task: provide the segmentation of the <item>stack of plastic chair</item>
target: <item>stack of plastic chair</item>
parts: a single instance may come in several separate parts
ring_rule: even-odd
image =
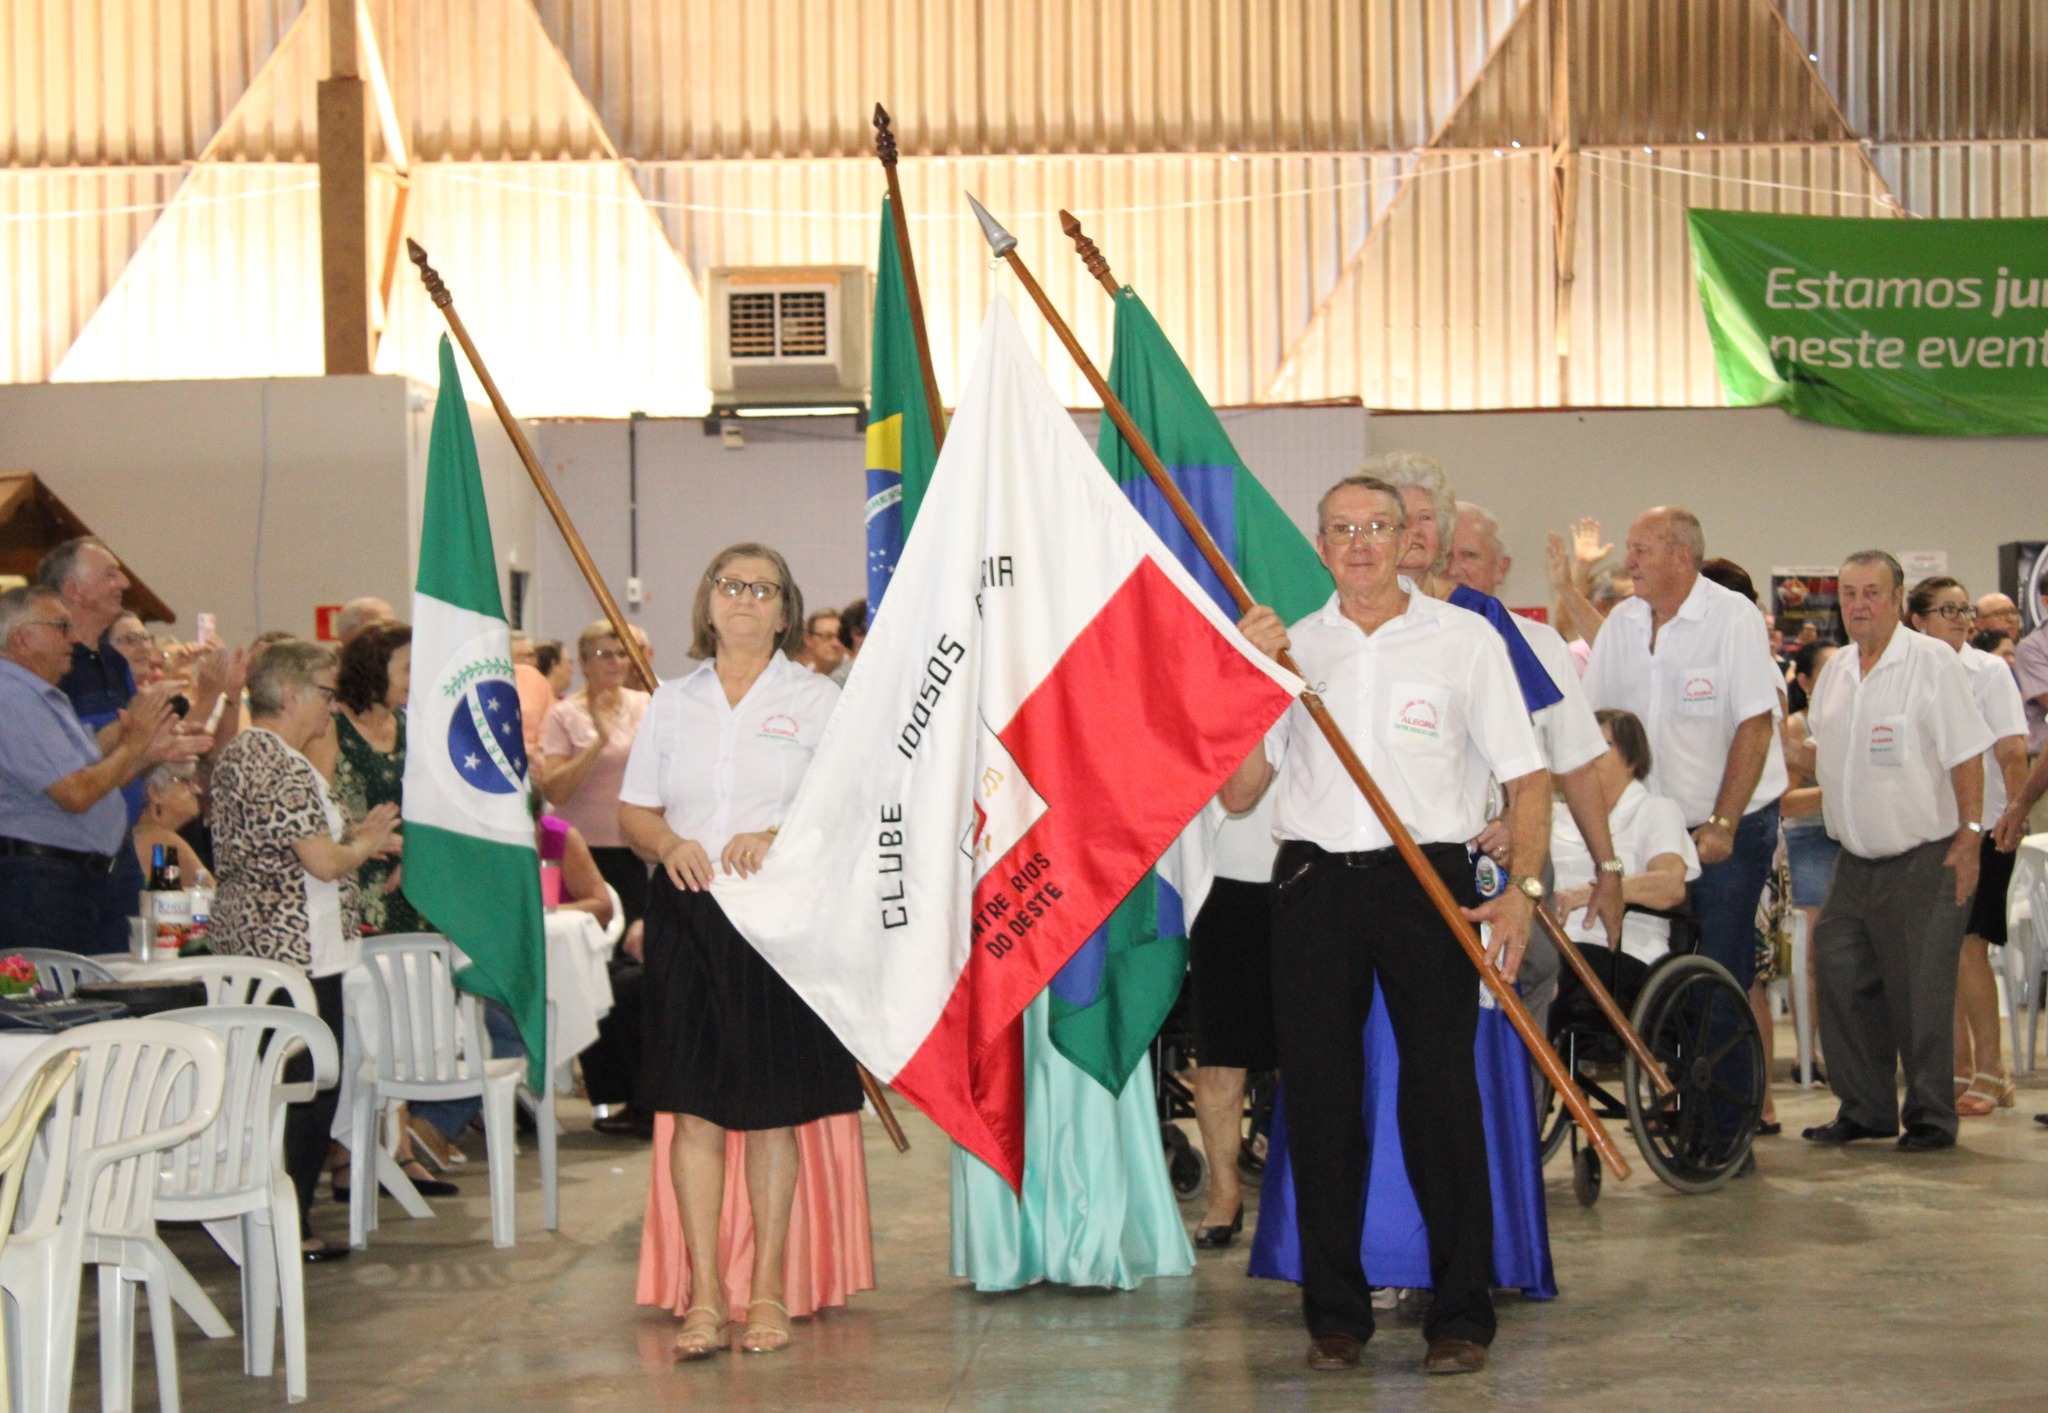
[[[136,1284],[147,1286],[161,1408],[174,1413],[180,1408],[171,1279],[154,1226],[160,1155],[212,1125],[220,1106],[225,1070],[222,1048],[213,1035],[189,1024],[153,1018],[116,1020],[77,1028],[40,1046],[21,1069],[29,1074],[63,1050],[77,1054],[77,1068],[59,1090],[48,1127],[48,1165],[28,1216],[0,1251],[0,1284],[14,1300],[20,1319],[25,1401],[34,1410],[68,1409],[74,1373],[81,1264],[98,1267],[102,1402],[105,1409],[131,1408]]]
[[[44,992],[66,998],[70,997],[80,982],[114,981],[116,976],[91,957],[55,949],[23,948],[10,951],[5,955],[18,955],[36,967],[37,982]]]
[[[4,1252],[7,1235],[13,1225],[34,1139],[56,1096],[79,1064],[77,1052],[66,1049],[49,1055],[39,1065],[24,1067],[9,1088],[14,1100],[0,1117],[0,1252]],[[0,1369],[0,1413],[10,1413],[8,1369],[21,1362],[12,1351]]]
[[[493,1245],[502,1248],[514,1245],[515,1096],[527,1058],[491,1059],[478,998],[457,992],[453,984],[456,950],[445,938],[432,934],[401,934],[364,942],[361,961],[372,985],[357,1004],[368,1009],[358,1020],[374,1038],[375,1055],[363,1063],[355,1077],[351,1118],[351,1153],[370,1154],[377,1141],[377,1117],[389,1102],[482,1097],[489,1170]],[[360,1179],[351,1186],[350,1239],[352,1247],[363,1248],[376,1221],[376,1184]]]
[[[268,1378],[273,1370],[278,1315],[282,1312],[288,1402],[307,1398],[306,1320],[297,1193],[284,1164],[285,1105],[300,1086],[283,1080],[286,1059],[301,1052],[311,1055],[314,1089],[332,1087],[339,1075],[338,1049],[332,1033],[318,1015],[277,1005],[195,1007],[161,1015],[212,1031],[224,1048],[227,1068],[220,1112],[211,1126],[164,1156],[157,1206],[159,1218],[203,1223],[241,1267],[245,1373]]]

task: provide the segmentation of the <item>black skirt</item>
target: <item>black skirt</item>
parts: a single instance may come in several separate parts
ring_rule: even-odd
[[[732,1130],[759,1130],[794,1126],[861,1108],[863,1095],[853,1058],[819,1018],[739,934],[709,893],[679,892],[659,868],[650,880],[646,923],[643,1003],[644,1047],[639,1103],[649,1111],[690,1114]]]
[[[1275,1068],[1277,1060],[1272,980],[1271,939],[1272,885],[1217,877],[1189,934],[1196,1060],[1199,1065],[1260,1071]]]

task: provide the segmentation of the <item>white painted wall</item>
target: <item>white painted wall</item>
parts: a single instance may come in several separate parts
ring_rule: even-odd
[[[229,641],[244,641],[266,628],[312,634],[314,607],[372,593],[409,611],[433,393],[396,376],[0,385],[0,468],[33,470],[168,602],[187,634],[198,611],[213,611]],[[533,563],[532,491],[489,407],[471,405],[501,568]]]

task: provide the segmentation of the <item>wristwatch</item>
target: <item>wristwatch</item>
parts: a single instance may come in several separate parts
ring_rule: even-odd
[[[1618,856],[1600,861],[1597,865],[1598,872],[1620,876],[1625,874],[1625,866]]]
[[[1717,815],[1710,815],[1706,824],[1720,827],[1732,835],[1736,829],[1735,822],[1725,817]]]
[[[1510,883],[1532,901],[1541,901],[1546,895],[1546,888],[1540,879],[1532,876],[1518,876],[1509,878]]]
[[[1962,828],[1974,833],[1982,835],[1983,831],[1983,825],[1978,821],[1967,821],[1963,823]]]

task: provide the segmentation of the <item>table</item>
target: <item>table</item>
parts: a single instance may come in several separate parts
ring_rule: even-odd
[[[555,1005],[555,1030],[552,1059],[563,1064],[598,1040],[598,1022],[611,1012],[614,1001],[607,964],[614,946],[591,913],[557,909],[546,914],[547,998]]]

